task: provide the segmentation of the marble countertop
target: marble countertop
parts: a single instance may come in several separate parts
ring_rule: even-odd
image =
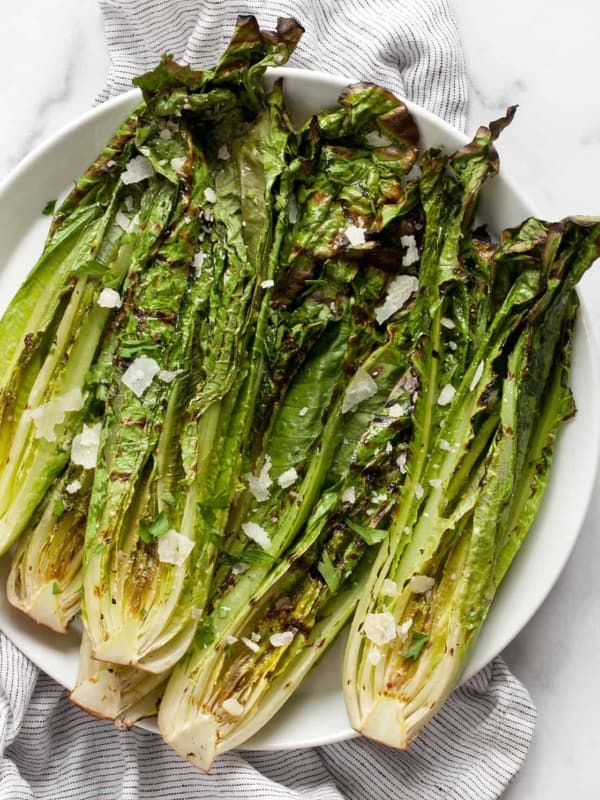
[[[506,0],[502,2],[453,0],[463,40],[471,90],[468,131],[500,115],[509,104],[519,103],[518,115],[499,145],[504,170],[511,174],[546,219],[577,213],[600,214],[600,94],[597,87],[597,34],[600,12],[589,0],[570,0],[568,5],[549,0]],[[597,683],[600,672],[600,538],[596,532],[600,516],[600,492],[596,492],[572,558],[542,607],[504,654],[509,666],[528,687],[538,707],[538,727],[526,763],[505,794],[506,800],[557,800],[573,792],[583,800],[597,798],[597,760],[600,749],[600,690]],[[43,139],[89,108],[104,79],[108,64],[100,13],[95,0],[63,0],[59,3],[39,0],[3,4],[0,26],[0,73],[9,78],[0,85],[0,104],[3,110],[0,134],[0,178]],[[585,276],[581,291],[588,304],[596,334],[600,334],[600,271],[600,267]]]

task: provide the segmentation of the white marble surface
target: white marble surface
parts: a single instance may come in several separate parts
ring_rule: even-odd
[[[453,1],[464,43],[471,89],[469,129],[498,116],[512,102],[521,105],[515,122],[503,135],[499,147],[505,170],[510,173],[547,219],[574,213],[600,213],[600,93],[598,89],[597,38],[600,8],[593,0],[571,0],[568,4],[555,0]],[[509,800],[559,800],[572,793],[583,800],[599,797],[596,760],[600,751],[600,582],[597,577],[600,564],[600,496],[597,492],[570,562],[543,607],[505,653],[508,663],[528,687],[538,707],[538,726],[526,764],[504,796]],[[108,62],[100,15],[95,0],[6,0],[0,15],[0,105],[3,111],[0,132],[0,180],[34,146],[88,108],[102,84]],[[584,280],[583,293],[591,308],[596,333],[600,333],[600,266]]]

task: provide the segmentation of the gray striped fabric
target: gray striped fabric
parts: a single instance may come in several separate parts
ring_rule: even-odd
[[[193,798],[348,800],[488,800],[498,797],[524,760],[535,724],[535,709],[528,694],[499,657],[453,694],[409,752],[396,752],[360,739],[312,749],[282,752],[241,752],[220,756],[211,775],[203,775],[171,751],[157,735],[138,729],[122,731],[71,706],[64,690],[32,664],[0,633],[0,800],[187,800]],[[273,26],[277,16],[297,16],[308,30],[292,62],[296,65],[376,81],[424,106],[459,127],[464,127],[466,92],[463,59],[453,17],[445,0],[260,0],[242,3],[225,0],[102,0],[112,68],[100,101],[129,89],[131,76],[152,66],[164,50],[195,65],[211,65],[228,40],[234,18],[241,13],[255,13],[263,26]]]
[[[453,15],[446,0],[249,0],[243,3],[232,0],[99,0],[104,12],[106,36],[112,64],[105,89],[97,99],[101,101],[131,88],[131,77],[154,66],[158,55],[168,51],[178,59],[196,66],[213,66],[216,56],[227,46],[237,14],[255,14],[264,28],[274,27],[278,16],[297,17],[307,30],[288,64],[378,83],[430,110],[461,129],[465,126],[466,84],[463,55]]]
[[[207,776],[177,756],[157,735],[136,728],[127,732],[89,716],[69,703],[64,689],[38,670],[0,633],[0,739],[3,751],[0,763],[0,797],[4,800],[187,800],[194,798],[246,798],[250,800],[490,800],[499,796],[524,759],[534,728],[535,712],[529,695],[499,657],[453,695],[408,752],[397,752],[365,740],[356,739],[319,748],[274,752],[236,752],[219,757],[212,772]]]

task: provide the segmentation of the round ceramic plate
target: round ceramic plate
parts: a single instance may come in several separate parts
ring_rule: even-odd
[[[537,519],[497,595],[488,619],[466,665],[465,679],[477,672],[516,636],[544,600],[566,562],[581,527],[594,484],[599,451],[597,351],[583,307],[577,326],[573,359],[572,384],[579,409],[575,418],[563,426],[546,495]],[[0,246],[0,315],[38,257],[50,223],[40,212],[47,199],[63,196],[74,180],[87,167],[140,97],[134,90],[84,115],[30,155],[0,187],[0,219],[3,231]],[[329,651],[289,702],[258,735],[246,744],[249,749],[295,748],[334,742],[351,736],[341,692],[341,663],[345,636],[343,632],[335,646]],[[78,639],[76,629],[64,637],[37,625],[8,605],[4,590],[8,565],[6,557],[1,564],[0,627],[25,654],[62,685],[71,689],[77,677]],[[281,69],[270,72],[269,80],[284,74],[288,105],[296,122],[300,122],[312,113],[332,106],[348,80],[296,69]],[[481,205],[481,217],[495,231],[516,224],[533,211],[518,190],[501,173],[486,185]],[[465,136],[427,111],[408,104],[421,130],[423,146],[442,145],[453,149],[467,142]],[[151,720],[143,725],[155,730]]]

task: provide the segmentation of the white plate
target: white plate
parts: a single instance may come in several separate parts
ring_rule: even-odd
[[[488,619],[467,663],[465,678],[469,678],[497,654],[518,634],[546,597],[567,560],[580,529],[593,488],[599,455],[599,428],[596,410],[600,398],[597,367],[598,353],[584,309],[577,326],[573,361],[572,382],[579,410],[576,418],[563,426],[548,487],[540,513],[497,596]],[[25,159],[0,188],[0,217],[3,233],[0,248],[0,315],[40,253],[49,222],[40,212],[47,199],[62,196],[100,150],[121,121],[140,99],[135,90],[82,116]],[[303,747],[334,742],[352,736],[345,713],[340,686],[343,635],[294,696],[265,729],[249,742],[247,748],[264,749]],[[0,593],[0,627],[34,663],[67,688],[72,688],[76,677],[78,642],[75,631],[65,637],[42,628],[9,606],[3,589]],[[273,69],[270,76],[284,75],[288,102],[297,119],[333,105],[348,80],[296,69]],[[517,223],[534,211],[505,175],[499,175],[485,187],[480,214],[495,231]],[[408,104],[419,125],[424,146],[443,145],[453,149],[467,141],[465,136],[427,111]],[[0,570],[3,587],[9,564],[4,558]],[[151,722],[144,725],[155,730]]]

